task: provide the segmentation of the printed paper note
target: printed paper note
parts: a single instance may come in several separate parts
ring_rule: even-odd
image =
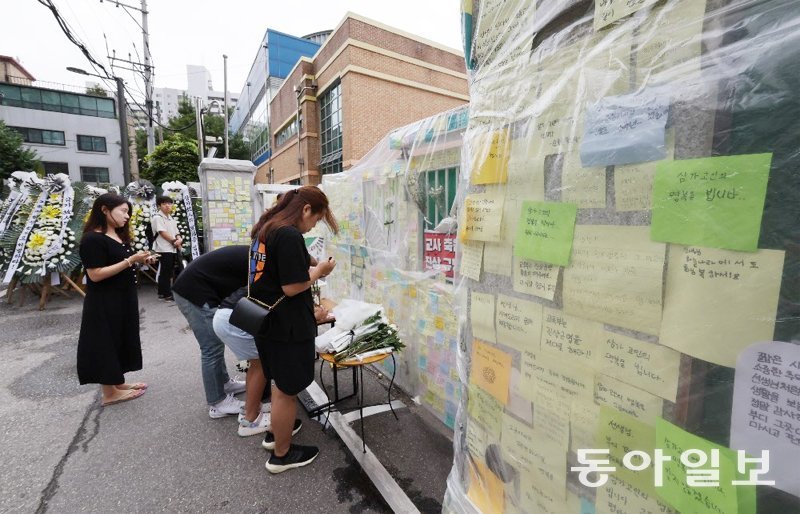
[[[559,275],[561,268],[558,266],[541,262],[522,259],[514,257],[513,262],[513,287],[514,291],[528,294],[552,301],[555,295]]]
[[[480,293],[475,291],[471,291],[470,296],[471,300],[470,315],[473,336],[488,342],[496,342],[495,329],[495,296],[492,294]]]
[[[641,471],[634,471],[624,467],[623,458],[627,452],[634,450],[642,451],[654,456],[654,448],[663,448],[655,444],[655,429],[650,425],[644,423],[628,415],[606,406],[600,406],[598,430],[594,448],[610,449],[609,458],[611,465],[617,467],[614,476],[635,486],[649,494],[653,494],[655,490],[654,481],[653,467],[651,466]]]
[[[473,340],[472,363],[470,377],[471,382],[481,387],[504,405],[508,403],[510,373],[511,369],[511,356],[501,350],[477,340]]]
[[[571,266],[564,269],[563,302],[565,312],[649,334],[658,335],[661,320],[662,277],[664,263],[665,245],[650,241],[647,227],[576,225]]]
[[[680,353],[662,345],[645,342],[623,335],[605,331],[604,336],[604,341],[600,355],[599,371],[648,392],[673,402],[676,400],[680,366]]]
[[[501,344],[507,345],[519,350],[530,349],[537,350],[540,346],[540,340],[542,329],[542,305],[532,302],[500,294],[497,298],[496,307],[496,327],[497,341]]]
[[[498,242],[501,238],[501,232],[504,197],[500,191],[494,190],[490,192],[468,195],[465,200],[463,220],[460,224],[460,238],[469,240]]]
[[[670,102],[668,97],[645,90],[640,90],[635,93],[604,98],[588,106],[585,117],[584,136],[580,146],[581,163],[583,167],[632,164],[666,159],[666,147],[665,134]]]
[[[484,242],[466,241],[461,241],[458,247],[461,251],[460,274],[465,277],[472,278],[473,280],[480,281],[481,273],[481,267],[483,258]]]
[[[544,318],[541,339],[541,347],[543,351],[557,354],[565,362],[572,362],[592,368],[597,368],[599,352],[603,339],[603,327],[601,323],[566,314],[562,311],[550,308],[544,308],[543,313]]]
[[[648,514],[679,514],[660,501],[655,495],[650,495],[636,487],[610,475],[608,482],[603,486],[597,489],[597,494],[595,506],[597,514],[616,514],[625,513]]]
[[[642,390],[619,381],[606,375],[598,374],[595,379],[595,402],[600,405],[606,405],[648,424],[653,424],[656,418],[662,416],[663,404],[663,399]]]
[[[731,424],[730,447],[735,450],[744,450],[751,456],[760,458],[763,450],[769,451],[769,472],[760,477],[764,480],[773,480],[776,488],[800,497],[800,481],[797,474],[797,468],[800,461],[800,435],[797,430],[800,420],[800,345],[786,342],[763,342],[749,346],[739,355],[736,366]]]
[[[772,154],[754,154],[662,162],[658,164],[654,183],[651,234],[652,240],[752,252],[757,250],[762,215]]]
[[[573,236],[577,211],[577,206],[570,204],[555,202],[543,202],[523,201],[514,248],[515,256],[525,259],[565,266],[569,263],[572,248]]]
[[[698,247],[685,247],[671,246],[667,273],[664,312],[660,343],[697,358],[725,366],[734,367],[737,355],[753,342],[772,340],[783,268],[784,251],[762,250],[755,253],[745,253]]]
[[[508,128],[479,137],[476,143],[475,159],[470,180],[471,185],[506,183],[508,175],[508,164],[510,152],[510,145]]]

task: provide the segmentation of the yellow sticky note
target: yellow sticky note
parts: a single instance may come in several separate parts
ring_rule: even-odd
[[[650,494],[654,494],[654,475],[652,466],[640,471],[633,471],[624,466],[623,457],[629,452],[634,450],[645,451],[649,456],[654,456],[655,442],[655,428],[610,407],[601,406],[595,444],[595,448],[606,449],[610,450],[609,458],[611,465],[617,469],[612,475],[633,485]]]
[[[594,373],[592,369],[576,364],[565,362],[557,356],[543,352],[526,351],[522,352],[520,375],[520,396],[535,402],[538,390],[554,390],[560,395],[570,397],[592,398],[594,389]]]
[[[594,399],[597,404],[609,406],[627,414],[636,419],[645,423],[652,424],[662,415],[663,407],[663,399],[647,392],[624,383],[606,375],[598,374],[595,378],[595,392]]]
[[[470,307],[470,313],[472,332],[473,336],[482,340],[492,342],[496,342],[495,329],[495,296],[492,294],[480,293],[475,291],[471,291],[470,296],[471,300]]]
[[[567,448],[563,446],[557,446],[550,441],[537,437],[533,427],[507,414],[503,418],[503,426],[501,438],[501,443],[504,459],[522,474],[527,475],[532,481],[552,493],[559,494],[563,501],[566,488],[566,458]]]
[[[461,253],[461,257],[459,273],[463,276],[478,281],[481,279],[481,272],[483,257],[485,243],[472,241],[461,241],[458,247]]]
[[[466,440],[467,449],[475,459],[484,459],[486,454],[486,450],[490,440],[486,429],[481,425],[474,421],[476,420],[469,419],[467,423],[465,440]],[[497,438],[490,439],[494,442]]]
[[[543,147],[530,137],[521,137],[511,141],[510,156],[508,166],[507,199],[544,200],[544,156]]]
[[[459,237],[463,240],[488,241],[500,242],[503,213],[504,198],[501,192],[494,190],[488,192],[468,195],[465,200],[462,218],[460,224]]]
[[[513,252],[511,244],[485,242],[483,257],[484,269],[487,273],[491,273],[506,276],[510,276],[511,272]]]
[[[504,512],[504,497],[503,482],[482,462],[476,459],[471,462],[469,467],[470,475],[470,481],[467,496],[482,513],[501,514]]]
[[[542,323],[542,305],[501,294],[497,296],[496,311],[496,327],[497,341],[501,344],[507,345],[517,349],[539,349]]]
[[[649,5],[653,4],[658,0],[641,0],[637,2],[632,2],[624,0],[596,0],[595,5],[594,26],[595,30],[598,30]]]
[[[675,402],[677,394],[681,357],[679,352],[665,346],[642,341],[623,335],[606,331],[603,338],[604,339],[600,355],[599,371],[650,393],[671,401]]]
[[[510,151],[509,133],[508,128],[482,136],[476,141],[474,162],[470,179],[472,185],[506,183],[508,175],[508,163]]]
[[[658,335],[661,324],[662,299],[662,278],[666,245],[650,240],[649,227],[626,226],[576,225],[571,265],[564,269],[563,294],[564,312],[649,334]]]
[[[570,405],[570,447],[574,453],[579,449],[590,449],[595,447],[595,440],[599,421],[600,407],[590,400],[577,398],[572,401]]]
[[[561,267],[551,264],[523,259],[514,256],[513,263],[513,287],[514,291],[528,294],[552,301],[555,295]]]
[[[576,204],[580,209],[604,209],[606,205],[606,167],[594,167],[582,168],[580,161],[580,157],[577,151],[564,154],[562,165],[561,186],[561,202]],[[576,150],[578,145],[573,146]]]
[[[548,439],[560,447],[566,448],[569,446],[570,412],[570,402],[565,400],[565,396],[561,396],[556,393],[547,394],[542,390],[537,396],[533,403],[534,415],[534,421],[533,425],[537,437]]]
[[[543,351],[557,354],[566,362],[573,362],[592,368],[596,367],[598,363],[599,351],[603,338],[603,327],[602,323],[581,318],[567,314],[562,311],[546,307],[543,311],[543,323],[541,341],[541,347]]]
[[[470,376],[470,381],[481,387],[504,405],[508,403],[510,373],[512,360],[510,355],[500,350],[477,340],[473,340],[472,362]]]
[[[772,340],[784,261],[784,251],[760,250],[754,253],[739,252],[717,249],[671,245],[667,274],[664,313],[660,342],[674,349],[700,359],[724,366],[735,367],[737,355],[747,346],[755,342]]]
[[[653,184],[657,165],[659,161],[614,166],[614,174],[615,206],[617,211],[625,212],[630,211],[646,211],[652,209],[652,196]],[[674,156],[674,129],[669,129],[666,133],[666,140],[667,160],[672,160]]]
[[[501,429],[503,406],[492,396],[479,387],[473,385],[469,385],[468,412],[471,418],[482,425],[486,429],[487,435],[494,439],[499,439],[501,433]]]
[[[520,475],[519,484],[519,500],[512,504],[507,503],[507,510],[513,513],[526,514],[532,513],[541,514],[567,514],[578,513],[578,511],[564,511],[564,495],[560,493],[549,490],[538,483],[527,474],[524,473]]]
[[[595,508],[595,514],[618,514],[623,513],[652,514],[677,514],[677,512],[667,506],[656,497],[650,495],[636,487],[611,475],[606,484],[597,489]]]

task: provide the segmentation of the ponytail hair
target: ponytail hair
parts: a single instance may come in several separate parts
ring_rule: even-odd
[[[264,212],[251,231],[251,238],[265,243],[268,236],[281,228],[288,226],[295,226],[302,218],[303,208],[308,204],[311,208],[311,212],[316,215],[324,213],[324,221],[334,233],[338,235],[338,224],[333,214],[330,210],[327,196],[317,186],[301,186],[303,187],[286,192],[274,206]]]

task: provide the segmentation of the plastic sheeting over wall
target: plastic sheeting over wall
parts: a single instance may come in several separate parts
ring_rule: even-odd
[[[406,348],[397,358],[396,384],[415,397],[448,426],[453,428],[460,395],[460,384],[456,367],[458,322],[455,316],[454,293],[452,282],[455,253],[455,230],[447,231],[450,210],[454,203],[460,166],[461,138],[467,119],[466,107],[440,114],[394,131],[377,144],[356,166],[342,173],[324,176],[322,184],[341,229],[337,237],[327,234],[307,234],[326,238],[327,254],[336,258],[338,267],[328,278],[323,295],[335,301],[350,298],[382,304],[390,320],[398,326]],[[387,375],[392,373],[391,361],[385,363]]]
[[[465,0],[463,16],[471,74],[471,103],[459,184],[456,301],[460,319],[458,368],[463,394],[456,423],[454,463],[445,500],[445,512],[608,513],[800,513],[800,356],[798,314],[798,170],[800,166],[800,12],[797,1],[711,0],[538,0]]]

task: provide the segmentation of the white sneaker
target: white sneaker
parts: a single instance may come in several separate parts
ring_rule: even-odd
[[[241,381],[234,377],[231,377],[224,385],[224,392],[229,395],[231,394],[235,395],[245,391],[246,385],[245,381]]]
[[[240,422],[238,429],[238,436],[245,437],[255,435],[266,432],[270,429],[271,415],[266,413],[261,413],[256,419],[255,421],[251,422],[245,419]]]
[[[270,413],[271,411],[271,402],[266,402],[268,403],[262,403],[261,406],[260,412],[263,413]],[[241,423],[243,419],[244,421],[245,409],[245,405],[242,405],[238,417],[238,421]]]
[[[241,401],[234,398],[232,394],[228,394],[223,400],[209,407],[209,417],[216,419],[226,417],[226,416],[238,414],[244,403]]]

